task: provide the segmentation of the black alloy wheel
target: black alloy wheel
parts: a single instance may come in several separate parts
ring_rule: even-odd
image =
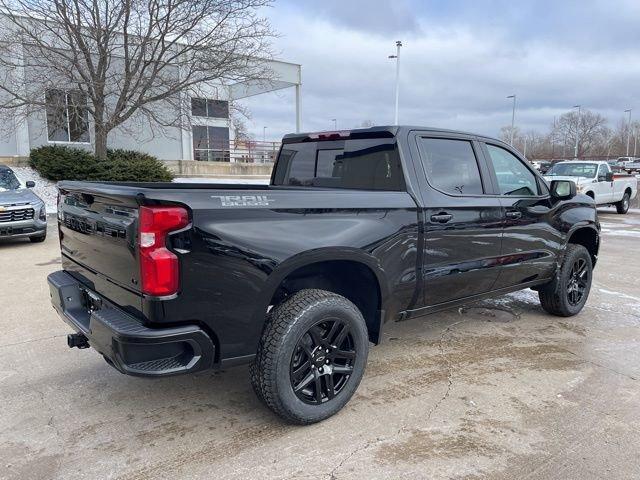
[[[305,289],[292,294],[269,312],[255,359],[250,368],[251,383],[256,394],[273,412],[291,423],[306,424],[318,422],[335,414],[347,404],[357,389],[364,373],[368,355],[369,339],[366,323],[361,312],[354,303],[342,296],[332,292],[318,289]]]
[[[538,291],[541,304],[544,310],[551,314],[564,317],[576,315],[582,310],[588,298],[592,281],[593,262],[590,252],[582,245],[568,243],[562,263],[553,280],[546,284],[540,286]]]
[[[571,306],[575,306],[579,305],[583,298],[589,284],[589,270],[587,267],[587,261],[583,258],[578,258],[573,263],[569,276],[566,289],[567,295],[567,300]]]
[[[344,389],[353,371],[353,363],[357,354],[348,324],[339,319],[326,319],[314,325],[299,339],[293,353],[290,366],[290,375],[291,385],[297,397],[304,402],[310,404],[320,404],[331,400]]]

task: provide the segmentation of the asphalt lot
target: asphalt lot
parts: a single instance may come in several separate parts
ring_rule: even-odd
[[[59,254],[54,228],[45,244],[0,242],[0,479],[102,478],[144,479],[159,478],[339,478],[561,478],[566,479],[639,478],[640,470],[640,209],[623,216],[602,208],[603,244],[588,305],[578,317],[563,319],[548,316],[540,309],[535,292],[528,290],[464,308],[389,326],[384,343],[372,349],[364,380],[354,398],[341,413],[323,423],[307,427],[285,426],[257,401],[248,383],[247,368],[154,380],[127,377],[113,370],[92,350],[67,349],[65,337],[69,331],[50,306],[45,276],[58,268]]]

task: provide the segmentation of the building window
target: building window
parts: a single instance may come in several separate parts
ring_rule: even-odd
[[[46,105],[46,114],[48,141],[55,142],[87,143],[90,141],[87,102],[86,95],[79,92],[51,89],[46,91],[45,95]]]
[[[192,115],[198,117],[221,118],[228,119],[229,115],[228,101],[197,98],[191,98],[191,105]]]
[[[229,142],[229,129],[226,127],[218,127],[195,125],[192,127],[194,156],[194,160],[201,161],[230,161]]]

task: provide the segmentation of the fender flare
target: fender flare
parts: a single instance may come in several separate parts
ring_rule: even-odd
[[[572,226],[570,230],[567,232],[561,257],[558,261],[558,265],[561,265],[570,239],[577,231],[585,229],[589,229],[594,231],[598,242],[598,252],[600,247],[600,231],[595,222],[589,221],[585,221],[576,224]]]
[[[285,278],[297,269],[317,263],[329,261],[350,261],[362,264],[371,270],[377,281],[380,294],[380,310],[383,311],[386,301],[390,294],[384,270],[376,258],[361,249],[349,247],[324,247],[303,252],[288,258],[279,264],[269,275],[257,300],[257,305],[252,316],[252,321],[263,323],[266,312],[271,300]]]

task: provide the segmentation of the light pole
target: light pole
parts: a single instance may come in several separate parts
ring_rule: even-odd
[[[630,144],[631,130],[631,115],[632,109],[628,109],[623,112],[628,113],[628,124],[627,141],[626,152],[626,156],[629,157]]]
[[[638,133],[638,128],[637,126],[634,130],[634,145],[633,156],[636,157],[637,147]]]
[[[551,156],[553,160],[555,157],[555,147],[556,127],[556,118],[554,115],[553,120],[553,128],[551,136],[551,145],[552,149]]]
[[[263,126],[263,143],[266,143],[266,131],[267,127],[265,126]]]
[[[332,119],[332,120],[334,124],[334,130],[337,130],[337,119],[333,118],[335,119]]]
[[[578,110],[578,115],[576,125],[576,137],[574,151],[574,158],[578,159],[579,143],[579,132],[581,116],[581,105],[575,105],[571,108],[577,108]]]
[[[513,146],[514,131],[515,125],[515,120],[516,98],[516,94],[505,97],[508,99],[513,99],[512,114],[511,124],[510,139],[510,145]]]
[[[400,49],[402,46],[402,41],[396,41],[396,45],[397,49],[396,55],[389,55],[389,59],[396,59],[396,72],[395,95],[395,113],[394,124],[398,126],[399,118],[399,90],[400,60]]]

